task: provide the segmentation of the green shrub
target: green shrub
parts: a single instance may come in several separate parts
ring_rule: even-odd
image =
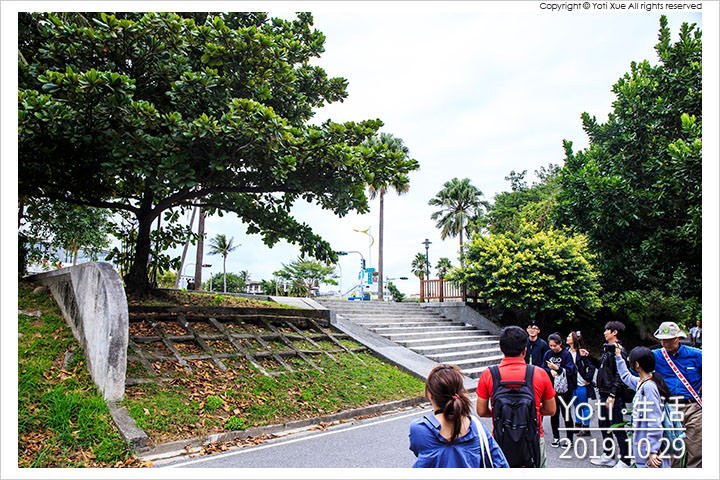
[[[404,300],[405,296],[392,282],[388,282],[388,290],[392,297],[394,302],[401,302]]]
[[[540,230],[522,220],[517,232],[482,236],[476,233],[465,247],[466,257],[464,269],[454,268],[445,280],[462,284],[473,290],[493,308],[500,311],[507,309],[518,315],[524,314],[534,317],[541,315],[560,324],[564,321],[573,320],[578,312],[593,313],[600,308],[598,275],[591,263],[593,259],[585,236],[568,233],[554,229]]]
[[[243,430],[247,427],[244,419],[236,416],[232,416],[227,419],[224,425],[225,429],[230,431],[239,430]]]
[[[207,411],[214,411],[223,406],[224,402],[220,397],[214,396],[208,396],[205,401],[204,410]]]

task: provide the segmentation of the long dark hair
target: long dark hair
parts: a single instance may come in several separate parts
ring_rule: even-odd
[[[463,376],[458,367],[454,365],[437,365],[430,373],[427,379],[425,391],[426,395],[429,393],[433,400],[440,410],[434,413],[442,413],[447,420],[452,423],[452,434],[450,439],[450,443],[454,442],[459,436],[462,428],[462,419],[470,416],[471,406],[471,402],[465,391]]]
[[[580,331],[576,331],[572,331],[569,336],[572,338],[572,342],[573,342],[572,348],[578,352],[581,348],[585,350],[585,346],[584,342],[583,337]]]
[[[635,368],[635,363],[637,362],[642,370],[652,375],[652,379],[657,386],[660,395],[665,401],[669,398],[671,394],[669,389],[661,374],[655,372],[656,360],[654,354],[649,348],[641,346],[633,348],[628,357],[628,360],[630,367]]]

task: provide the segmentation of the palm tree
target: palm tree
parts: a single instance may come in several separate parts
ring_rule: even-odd
[[[469,177],[462,180],[454,178],[444,184],[442,190],[437,193],[436,197],[428,201],[429,205],[441,208],[432,214],[431,219],[436,221],[436,227],[441,229],[441,240],[449,236],[454,237],[459,235],[461,270],[464,266],[463,245],[463,232],[470,220],[476,216],[481,206],[487,206],[486,202],[481,200],[483,193],[471,184]]]
[[[378,187],[372,186],[369,187],[369,196],[371,200],[379,196],[379,223],[378,246],[378,299],[383,301],[383,241],[384,219],[384,196],[388,189],[388,185],[383,185]],[[409,155],[409,150],[404,144],[403,140],[385,132],[379,135],[373,136],[365,142],[365,146],[370,148],[384,145],[390,152],[402,154],[405,158]],[[405,181],[390,186],[400,195],[409,191],[409,182]]]
[[[452,269],[452,265],[450,260],[446,257],[441,257],[438,261],[435,267],[438,273],[438,276],[442,278]]]
[[[226,293],[226,260],[229,253],[239,247],[241,244],[233,245],[234,238],[232,237],[228,240],[225,234],[217,234],[210,242],[210,246],[211,248],[209,253],[212,255],[222,255],[223,259],[223,293]]]
[[[422,280],[425,276],[426,272],[426,267],[427,259],[426,254],[418,253],[413,260],[411,266],[411,271],[414,275]]]

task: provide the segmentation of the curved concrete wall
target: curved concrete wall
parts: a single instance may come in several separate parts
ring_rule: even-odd
[[[48,287],[58,304],[75,337],[84,349],[89,371],[94,381],[108,401],[117,401],[122,399],[124,395],[127,359],[128,334],[128,306],[121,278],[109,263],[102,262],[92,262],[31,276],[29,280]]]

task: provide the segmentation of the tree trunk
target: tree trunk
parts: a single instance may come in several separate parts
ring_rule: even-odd
[[[379,232],[378,239],[379,243],[378,250],[379,248],[378,259],[378,298],[381,302],[384,300],[383,295],[384,284],[383,283],[383,239],[384,217],[384,193],[381,189],[379,197]]]
[[[200,208],[199,216],[198,233],[199,237],[197,247],[195,269],[195,290],[202,290],[202,264],[203,260],[204,238],[205,215],[204,211]]]
[[[223,256],[223,293],[227,293],[226,286],[226,256]]]
[[[153,217],[148,209],[143,209],[137,214],[138,224],[138,229],[135,247],[135,253],[132,264],[129,271],[125,277],[126,289],[129,293],[139,296],[146,294],[150,289],[150,285],[147,272],[149,257],[151,249],[150,234]]]
[[[463,241],[463,232],[461,227],[459,234],[460,250],[460,262],[461,270],[465,269],[464,268],[464,262]]]

